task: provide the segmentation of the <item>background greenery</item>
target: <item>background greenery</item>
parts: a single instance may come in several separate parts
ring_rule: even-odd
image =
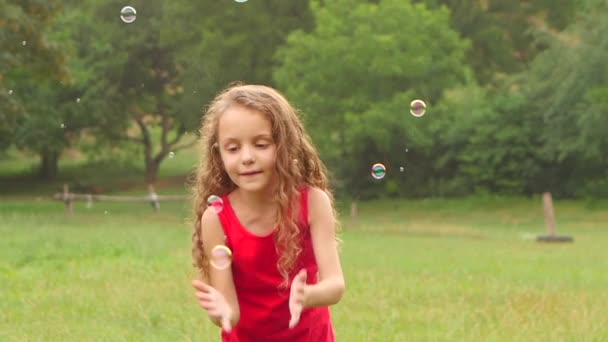
[[[214,94],[234,80],[272,85],[280,89],[303,113],[309,130],[331,171],[335,186],[341,195],[359,198],[453,196],[486,193],[530,196],[547,190],[560,197],[605,197],[608,193],[606,148],[608,144],[608,67],[608,26],[606,2],[597,0],[565,1],[412,1],[406,0],[264,1],[132,2],[138,13],[136,21],[128,25],[119,19],[120,1],[2,1],[0,20],[2,54],[0,66],[0,147],[2,151],[12,148],[38,158],[38,176],[46,180],[60,177],[59,162],[68,149],[84,154],[90,163],[105,159],[135,160],[143,166],[142,179],[154,183],[170,153],[189,148],[196,137],[202,111]],[[409,103],[418,97],[427,103],[427,114],[420,119],[409,115]],[[379,183],[369,177],[372,163],[385,163],[388,175]],[[5,151],[0,158],[11,158]]]
[[[332,311],[339,340],[350,341],[572,341],[608,341],[607,305],[608,129],[608,5],[603,0],[332,0],[269,0],[131,1],[138,18],[129,25],[120,20],[121,1],[0,0],[0,335],[0,341],[65,340],[218,340],[218,332],[197,304],[189,281],[196,276],[190,260],[190,210],[188,202],[162,202],[158,213],[148,203],[94,203],[92,209],[77,201],[72,218],[65,215],[62,203],[48,200],[66,184],[76,193],[146,195],[148,182],[154,184],[159,194],[184,194],[198,157],[194,145],[204,107],[218,91],[235,80],[277,86],[302,112],[306,125],[331,173],[343,224],[342,260],[347,284],[346,296]],[[540,193],[548,191],[554,195],[558,234],[575,237],[572,244],[539,244],[533,240],[545,230]],[[424,99],[428,112],[418,119],[408,113],[412,99]],[[369,173],[374,162],[388,167],[384,179],[374,180]],[[359,199],[357,221],[348,216],[352,199]]]

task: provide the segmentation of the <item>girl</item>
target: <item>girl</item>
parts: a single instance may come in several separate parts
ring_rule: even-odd
[[[212,321],[222,328],[222,341],[312,341],[317,342],[336,341],[328,306],[339,303],[345,288],[338,250],[336,210],[328,186],[327,172],[302,124],[297,112],[279,92],[266,86],[236,84],[223,91],[213,100],[203,120],[201,131],[201,157],[193,190],[195,223],[193,237],[193,258],[203,280],[192,281],[198,300]],[[217,245],[226,245],[232,252],[232,266],[223,270],[210,267],[211,250]],[[214,207],[207,207],[206,200],[211,195],[221,196],[223,207],[219,214]]]

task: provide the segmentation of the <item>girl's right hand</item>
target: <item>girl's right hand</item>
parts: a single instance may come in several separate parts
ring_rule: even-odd
[[[231,331],[232,310],[222,293],[211,286],[199,280],[193,280],[192,283],[193,287],[197,290],[196,295],[202,307],[206,310],[211,318],[219,321],[223,329],[227,332]]]

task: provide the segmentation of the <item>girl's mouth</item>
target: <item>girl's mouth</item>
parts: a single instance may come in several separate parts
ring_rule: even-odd
[[[261,171],[253,171],[251,172],[241,173],[241,176],[250,176],[255,175],[261,173]]]

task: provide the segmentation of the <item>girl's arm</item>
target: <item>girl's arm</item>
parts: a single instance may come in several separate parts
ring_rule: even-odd
[[[232,314],[231,319],[231,326],[234,327],[238,322],[240,317],[240,313],[235,286],[233,280],[231,267],[220,270],[210,266],[208,283],[223,295],[231,309]],[[202,240],[204,252],[209,261],[211,258],[211,252],[214,247],[218,245],[226,245],[223,231],[220,220],[212,206],[206,209],[201,218]],[[209,316],[213,323],[221,327],[221,323],[219,319]]]
[[[335,238],[336,232],[332,207],[330,199],[324,191],[318,188],[312,187],[309,192],[309,218],[311,235],[313,248],[319,271],[319,280],[317,284],[306,286],[304,290],[304,307],[310,307],[327,306],[335,304],[339,302],[345,290],[345,284],[338,252],[338,246]]]

